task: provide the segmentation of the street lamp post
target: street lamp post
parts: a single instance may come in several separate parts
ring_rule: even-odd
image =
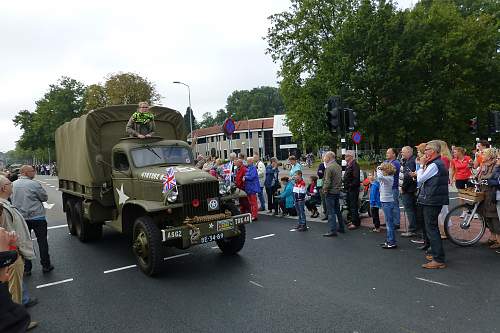
[[[188,89],[188,99],[189,103],[190,119],[190,135],[192,141],[193,139],[192,135],[193,130],[192,119],[192,111],[193,113],[191,106],[190,90],[190,86],[187,84],[179,81],[175,81],[172,83],[176,84],[180,84],[186,86]]]

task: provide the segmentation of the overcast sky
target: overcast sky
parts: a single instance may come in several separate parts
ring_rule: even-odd
[[[184,113],[188,102],[186,87],[172,84],[172,81],[183,81],[191,86],[192,107],[199,120],[202,114],[224,108],[227,96],[235,90],[250,89],[263,85],[277,86],[277,67],[265,53],[266,43],[262,38],[266,33],[269,24],[267,17],[272,14],[286,10],[289,6],[289,0],[243,0],[125,1],[95,0],[31,1],[0,1],[0,41],[2,48],[0,55],[0,124],[2,131],[0,151],[13,149],[22,132],[12,124],[12,119],[19,110],[26,109],[33,111],[37,100],[62,76],[68,76],[87,84],[102,82],[107,74],[119,72],[133,72],[145,77],[155,83],[160,94],[164,96],[163,105],[176,109]],[[413,4],[416,0],[398,0],[403,8]]]

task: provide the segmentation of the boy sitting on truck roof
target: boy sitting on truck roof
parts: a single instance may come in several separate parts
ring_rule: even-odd
[[[140,102],[138,105],[138,111],[134,112],[128,122],[126,127],[126,131],[130,137],[137,137],[141,139],[147,138],[151,137],[154,133],[155,129],[154,118],[154,114],[150,110],[149,106],[147,102]]]

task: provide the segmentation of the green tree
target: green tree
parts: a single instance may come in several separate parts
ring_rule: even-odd
[[[108,99],[105,87],[99,84],[92,84],[86,88],[84,97],[85,101],[85,111],[95,110],[95,109],[103,107],[109,104],[107,102]]]
[[[23,110],[18,113],[13,120],[14,124],[21,127],[23,133],[18,143],[21,148],[27,150],[45,149],[54,147],[54,131],[63,123],[81,115],[85,106],[84,97],[85,88],[82,83],[68,77],[62,77],[57,83],[49,86],[49,91],[40,100],[36,101],[36,108],[34,112]]]
[[[286,107],[290,127],[294,136],[303,138],[308,142],[327,141],[324,104],[329,95],[342,95],[345,106],[353,107],[358,113],[359,127],[375,146],[397,145],[419,142],[437,137],[457,143],[470,138],[465,134],[467,120],[475,115],[484,120],[486,110],[493,109],[500,96],[499,65],[500,33],[498,3],[485,0],[423,0],[410,10],[398,10],[392,1],[358,0],[293,0],[289,11],[271,16],[267,39],[269,46],[267,51],[275,61],[280,61],[280,91]]]
[[[284,106],[278,89],[273,87],[258,87],[260,88],[255,88],[250,91],[246,90],[234,91],[227,99],[227,103],[226,107],[227,113],[231,115],[236,120],[270,117],[276,114],[280,114],[284,113]]]
[[[111,74],[106,77],[104,85],[94,84],[87,87],[85,95],[86,101],[85,111],[88,111],[100,107],[109,105],[130,104],[136,104],[142,101],[145,101],[151,104],[159,102],[162,96],[158,93],[154,84],[148,80],[134,73],[121,73]]]
[[[192,129],[195,130],[199,128],[199,125],[193,112],[191,108],[187,107],[186,110],[186,111],[183,117],[186,130],[190,133],[191,129],[190,121],[192,121]]]
[[[207,112],[202,115],[202,119],[199,124],[200,129],[201,128],[205,128],[214,126],[215,124],[214,118],[210,112]]]

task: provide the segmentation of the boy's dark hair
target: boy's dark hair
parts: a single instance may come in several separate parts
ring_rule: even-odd
[[[313,175],[311,177],[310,175],[310,179],[314,182],[317,182],[318,178],[317,176]]]
[[[279,180],[286,182],[290,181],[289,180],[289,177],[285,176],[283,177]]]
[[[301,170],[297,170],[296,173],[298,175],[302,177],[302,171]]]

